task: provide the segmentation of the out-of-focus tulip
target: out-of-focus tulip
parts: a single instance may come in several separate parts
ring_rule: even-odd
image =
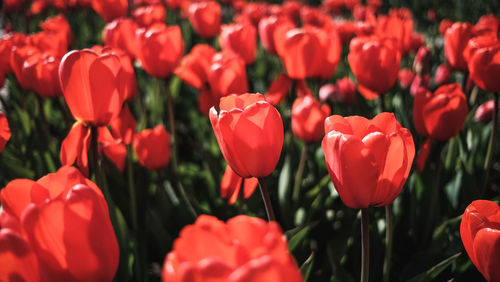
[[[23,76],[30,86],[29,88],[34,91],[40,96],[44,98],[54,98],[62,95],[61,89],[59,83],[59,76],[58,71],[60,63],[60,59],[51,55],[46,53],[37,52],[26,58],[23,64],[22,73]]]
[[[248,91],[247,77],[244,60],[238,55],[231,52],[219,52],[213,56],[212,61],[207,75],[211,91],[217,97],[222,97],[231,94],[242,94]]]
[[[447,29],[453,25],[453,21],[452,21],[449,19],[444,19],[440,22],[439,29],[440,34],[444,36],[446,32]]]
[[[482,123],[487,123],[491,121],[493,117],[494,104],[494,100],[489,100],[478,107],[475,113],[475,120]],[[500,106],[499,104],[499,108],[500,110]]]
[[[138,39],[136,37],[136,32],[139,28],[137,24],[134,20],[127,18],[119,18],[109,23],[104,27],[103,34],[103,40],[106,46],[110,46],[115,48],[119,48],[127,52],[132,58],[136,58],[138,53],[139,45]]]
[[[250,24],[246,23],[233,23],[235,24],[222,25],[219,40],[220,45],[223,51],[230,51],[235,53],[241,56],[244,60],[246,64],[252,64],[255,62],[257,51],[256,49],[257,45],[257,32],[255,27]]]
[[[404,68],[405,69],[400,69],[398,72],[398,79],[400,87],[404,89],[408,89],[410,86],[415,76],[415,74],[410,69]]]
[[[26,1],[24,0],[5,0],[3,3],[2,9],[7,12],[15,11],[20,9],[24,3]]]
[[[98,127],[98,143],[100,146],[100,148],[107,158],[113,162],[120,172],[124,172],[126,162],[127,150],[125,145],[120,138],[116,138],[112,135],[107,127]]]
[[[330,99],[335,99],[338,91],[336,85],[332,83],[328,83],[320,87],[319,91],[319,95],[320,101],[324,102]]]
[[[449,68],[446,64],[442,64],[437,67],[434,77],[434,81],[437,86],[440,86],[444,84],[449,83],[450,79],[450,72]]]
[[[259,23],[258,28],[259,37],[263,47],[271,54],[276,54],[275,39],[274,33],[278,29],[285,31],[292,29],[296,26],[293,23],[289,18],[285,17],[270,16],[262,19]]]
[[[333,25],[333,21],[330,15],[324,11],[316,7],[308,6],[304,6],[300,11],[300,15],[301,21],[304,26],[309,25],[314,26],[320,28],[328,28],[332,26]]]
[[[175,73],[181,80],[195,88],[200,89],[202,88],[204,84],[208,82],[207,72],[211,66],[213,56],[217,53],[210,45],[204,44],[197,44],[191,49],[190,53],[183,57],[179,66],[176,68]]]
[[[109,22],[117,18],[124,17],[127,15],[128,9],[128,0],[91,0],[91,4],[93,9],[107,22]]]
[[[462,217],[460,228],[461,239],[467,253],[472,262],[487,281],[500,281],[500,268],[497,266],[500,265],[500,206],[492,201],[484,200],[475,200],[466,209]]]
[[[308,95],[303,97],[298,97],[294,102],[292,108],[291,128],[294,135],[305,142],[316,142],[321,140],[324,135],[324,121],[330,114],[330,107],[326,104],[321,105],[313,96]]]
[[[335,187],[345,205],[354,208],[367,208],[371,206],[383,206],[391,204],[399,194],[409,174],[415,153],[414,143],[410,132],[401,126],[392,113],[382,113],[370,120],[359,116],[343,117],[336,115],[327,118],[325,122],[325,136],[322,142],[322,146],[325,156],[327,167]]]
[[[386,36],[388,35],[394,37],[397,41],[397,47],[400,51],[403,56],[407,54],[410,50],[411,44],[411,37],[413,30],[413,23],[410,10],[403,8],[393,9],[389,10],[389,15],[382,15],[377,18],[377,25],[375,31],[375,33],[381,36]]]
[[[410,89],[410,94],[413,96],[415,96],[421,87],[426,88],[424,89],[429,89],[430,80],[430,76],[427,74],[425,75],[416,75],[411,84]]]
[[[71,29],[69,23],[64,16],[60,14],[56,16],[48,18],[44,21],[40,23],[40,28],[45,31],[50,32],[58,33],[62,35],[61,36],[65,38],[67,43],[66,45],[69,46],[73,41],[73,37]]]
[[[276,222],[266,222],[261,219],[242,215],[229,219],[226,224],[212,216],[201,215],[194,224],[184,227],[179,236],[174,243],[173,249],[166,257],[162,272],[162,281],[183,282],[199,280],[200,281],[242,281],[255,282],[259,281],[296,282],[303,281],[299,270],[293,258],[290,254],[281,229]]]
[[[110,122],[110,126],[112,134],[115,138],[119,138],[125,145],[131,144],[134,135],[136,131],[136,121],[131,112],[128,106],[124,106],[119,116],[118,116]]]
[[[415,128],[419,134],[425,137],[428,136],[434,140],[445,141],[455,136],[461,130],[468,112],[466,97],[458,83],[442,85],[433,93],[421,87],[415,96],[413,115]]]
[[[341,46],[339,38],[335,30],[326,30],[311,26],[302,26],[304,27],[288,30],[280,39],[280,34],[275,33],[276,49],[286,69],[288,76],[295,79],[302,79],[314,77],[325,79],[330,78],[333,74],[340,59]],[[276,43],[281,40],[280,44]]]
[[[361,94],[367,99],[375,99],[378,95],[382,95],[391,89],[396,82],[400,65],[400,60],[401,56],[399,51],[396,46],[396,41],[392,38],[372,36],[373,37],[358,37],[351,40],[349,51],[348,60],[350,66],[358,82],[358,88]]]
[[[340,101],[345,103],[348,104],[352,104],[355,102],[356,94],[356,87],[355,85],[349,77],[343,77],[345,78],[338,79],[336,82],[337,95],[335,97],[334,95],[334,100]]]
[[[140,7],[134,10],[133,17],[137,24],[142,27],[147,27],[154,23],[164,23],[166,19],[166,12],[164,6],[160,4],[156,4],[150,5]]]
[[[61,164],[64,166],[71,165],[76,161],[77,165],[85,176],[89,176],[88,161],[88,153],[90,145],[91,139],[91,129],[89,126],[85,125],[80,122],[75,122],[70,130],[68,134],[62,142],[61,146],[60,155]]]
[[[204,38],[211,38],[215,36],[219,33],[221,20],[221,9],[220,4],[215,1],[203,1],[201,2],[193,2],[189,4],[188,9],[188,19],[195,32],[199,35]]]
[[[0,252],[0,259],[10,252],[33,263],[25,266],[31,270],[41,269],[38,277],[32,281],[111,281],[118,267],[119,257],[119,250],[118,245],[109,216],[107,203],[98,187],[80,174],[76,168],[66,166],[61,168],[55,173],[49,174],[35,182],[27,179],[18,179],[10,182],[0,193],[0,198],[3,209],[2,214],[7,214],[11,221],[8,225],[2,222],[2,236],[6,233],[10,236],[20,234],[16,244],[9,244],[6,249],[2,248]],[[9,277],[3,277],[3,269],[0,273],[0,279],[9,281]],[[17,229],[11,223],[18,221]],[[36,276],[37,272],[31,272],[31,277]],[[11,266],[17,261],[12,261],[7,265]],[[14,232],[4,231],[6,229]]]
[[[101,126],[106,125],[115,117],[120,113],[124,99],[125,76],[119,58],[111,54],[99,55],[89,49],[71,51],[64,56],[59,67],[59,77],[61,89],[70,110],[76,120],[96,126]]]
[[[172,73],[179,63],[182,57],[184,50],[184,44],[179,26],[167,26],[164,24],[156,23],[145,29],[141,29],[136,32],[139,39],[139,47],[137,56],[144,70],[149,74],[156,77],[163,78],[167,77]]]
[[[464,57],[463,53],[465,49],[470,38],[474,37],[473,26],[469,23],[464,23],[456,22],[446,30],[444,37],[444,45],[445,55],[448,62],[452,69],[462,71],[467,71],[467,63]]]
[[[7,118],[6,117],[1,111],[0,113],[0,153],[4,149],[6,144],[10,138],[11,137],[11,133]]]
[[[258,184],[258,179],[253,177],[251,178],[243,178],[234,172],[229,165],[227,165],[220,185],[221,193],[221,197],[228,200],[228,204],[234,204],[242,192],[245,199],[250,197],[253,193]],[[241,185],[243,180],[243,186]],[[240,191],[242,187],[242,191]]]
[[[16,46],[12,47],[12,51],[10,53],[10,65],[11,69],[20,85],[25,89],[30,89],[30,82],[27,77],[23,76],[22,70],[25,60],[29,57],[41,51],[37,48],[30,45],[26,45],[19,47]]]
[[[38,48],[42,51],[49,53],[54,56],[61,58],[67,52],[68,46],[67,36],[65,34],[49,31],[43,31],[33,34],[28,37],[28,44]]]
[[[27,39],[26,35],[19,33],[8,33],[10,34],[3,35],[0,40],[0,73],[7,74],[12,72],[11,61],[11,55],[13,47],[16,46],[20,47],[26,43]]]
[[[292,85],[292,81],[286,74],[282,73],[274,80],[268,89],[268,90],[265,94],[266,101],[267,101],[273,105],[277,105],[282,101],[285,99],[289,92]]]
[[[341,43],[342,46],[348,44],[352,38],[356,37],[356,28],[357,30],[356,24],[352,21],[336,21],[336,27]]]
[[[500,19],[494,15],[492,14],[488,14],[480,17],[476,24],[474,26],[474,33],[478,35],[482,35],[489,34],[492,36],[498,36],[498,34],[500,23]]]
[[[153,129],[146,129],[134,135],[133,147],[137,155],[140,164],[150,170],[158,169],[167,166],[170,160],[170,154],[171,150],[170,145],[170,135],[162,125],[158,125]]]
[[[468,63],[468,67],[470,72],[470,76],[476,85],[477,85],[482,89],[489,92],[496,92],[500,91],[500,80],[498,79],[500,75],[500,42],[497,42],[490,46],[479,48],[473,52],[470,58]]]
[[[429,47],[423,46],[418,49],[418,50],[413,63],[413,69],[417,75],[424,75],[429,73],[429,69],[431,50]]]
[[[497,44],[498,42],[498,37],[495,35],[489,34],[485,34],[487,35],[476,36],[471,38],[468,42],[466,47],[463,52],[463,56],[468,64],[470,62],[472,57],[476,51],[482,48],[489,47]]]
[[[220,111],[218,114],[216,108],[212,107],[209,114],[212,126],[214,130],[220,148],[224,157],[233,170],[242,177],[255,177],[259,178],[267,176],[272,173],[280,157],[284,136],[283,125],[280,114],[270,103],[266,102],[264,96],[260,94],[244,94],[240,95],[230,95],[220,99]]]

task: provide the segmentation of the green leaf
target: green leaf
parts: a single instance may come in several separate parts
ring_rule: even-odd
[[[430,281],[434,279],[443,271],[453,263],[461,254],[461,252],[459,252],[440,262],[425,272],[418,275],[409,280],[411,282]]]
[[[300,268],[301,271],[304,279],[304,281],[308,281],[310,275],[313,267],[314,261],[314,252],[311,253],[311,254],[305,261]]]
[[[461,185],[462,184],[463,172],[462,170],[459,170],[453,177],[451,181],[445,186],[445,192],[449,201],[454,209],[458,208],[459,197]]]

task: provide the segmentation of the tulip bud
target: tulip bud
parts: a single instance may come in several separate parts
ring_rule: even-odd
[[[415,57],[413,64],[413,69],[416,74],[421,76],[429,73],[429,62],[430,61],[431,49],[428,47],[420,47]]]
[[[494,100],[489,100],[478,107],[475,113],[475,120],[482,123],[487,123],[491,121],[493,117],[494,104]],[[500,104],[499,107],[500,109]]]
[[[444,84],[449,83],[450,79],[450,72],[449,68],[446,64],[442,64],[437,67],[434,77],[434,81],[437,86],[440,86]]]

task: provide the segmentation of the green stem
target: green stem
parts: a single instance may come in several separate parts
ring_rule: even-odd
[[[385,99],[385,94],[381,94],[379,97],[380,105],[380,112],[386,112]]]
[[[266,184],[263,178],[258,178],[259,186],[259,187],[266,211],[267,217],[268,217],[268,221],[276,221],[275,215],[274,212]]]
[[[169,123],[171,139],[171,145],[172,149],[171,154],[172,165],[174,168],[176,175],[178,171],[177,152],[177,147],[175,125],[175,117],[174,110],[173,101],[169,85],[168,80],[166,80],[166,85],[165,89],[167,96],[167,103],[168,111]]]
[[[293,189],[293,194],[292,198],[294,203],[298,203],[300,199],[300,190],[302,182],[305,165],[307,157],[307,144],[304,144],[303,148],[302,149],[301,157],[299,163],[298,169],[295,177],[295,181]]]
[[[393,233],[393,223],[392,204],[388,204],[390,205],[385,206],[386,226],[386,239],[385,254],[383,270],[383,280],[384,282],[388,282],[390,279],[391,258],[392,256]]]
[[[369,217],[368,208],[362,208],[361,211],[362,215],[361,224],[362,249],[361,275],[361,279],[360,280],[361,282],[365,282],[369,281]]]
[[[484,193],[487,187],[489,176],[491,169],[495,146],[496,132],[498,120],[498,111],[499,97],[499,93],[494,93],[494,105],[493,114],[492,127],[490,135],[490,138],[487,151],[485,164],[484,165],[485,175],[483,185],[482,194]]]

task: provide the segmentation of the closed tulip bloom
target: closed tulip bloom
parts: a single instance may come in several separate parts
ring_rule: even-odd
[[[60,61],[61,60],[46,53],[37,52],[27,58],[26,59],[23,65],[22,74],[30,84],[30,89],[36,92],[40,96],[44,98],[54,98],[62,95],[61,89],[59,83],[59,76],[58,72]]]
[[[138,39],[136,36],[136,32],[139,28],[137,24],[134,20],[127,18],[120,18],[106,24],[103,31],[102,35],[105,45],[110,46],[115,48],[119,48],[127,52],[132,58],[136,58],[138,53],[139,45]]]
[[[449,19],[444,19],[440,22],[439,27],[439,33],[444,36],[446,32],[447,29],[453,25],[453,21],[452,21]]]
[[[211,38],[215,36],[219,33],[221,20],[221,9],[220,4],[215,1],[202,1],[200,2],[193,2],[189,4],[188,9],[188,19],[195,32],[199,35],[204,38]]]
[[[207,73],[212,63],[212,59],[216,52],[210,45],[204,44],[197,44],[191,49],[190,53],[183,57],[179,66],[176,68],[175,73],[181,80],[195,88],[200,89],[202,88],[204,84],[208,82]]]
[[[287,30],[295,28],[295,26],[289,18],[285,17],[270,16],[260,20],[258,27],[258,31],[260,39],[262,45],[269,53],[273,54],[277,54],[274,37],[274,32],[279,28],[283,28]]]
[[[358,88],[361,94],[367,99],[374,99],[390,90],[394,85],[397,79],[400,65],[400,60],[401,56],[396,44],[397,43],[393,38],[372,36],[373,37],[358,37],[351,40],[349,49],[348,62],[358,82]]]
[[[491,201],[485,200],[475,200],[466,209],[462,217],[460,228],[461,239],[467,253],[472,262],[487,281],[500,281],[500,250],[500,206]]]
[[[127,15],[128,7],[128,0],[91,0],[91,4],[93,9],[107,22],[109,22],[117,18],[124,17]]]
[[[330,114],[330,107],[326,104],[321,105],[313,96],[308,95],[303,97],[298,97],[294,102],[292,108],[292,114],[291,125],[294,135],[305,142],[316,142],[321,140],[324,135],[324,121]]]
[[[166,257],[162,272],[162,281],[166,282],[211,281],[217,282],[230,281],[240,281],[257,282],[261,281],[294,282],[303,281],[301,274],[294,260],[289,251],[281,229],[276,222],[267,222],[261,219],[242,215],[231,218],[225,223],[212,216],[201,215],[194,224],[184,227],[181,231],[179,236],[174,243],[173,249]]]
[[[70,25],[66,18],[61,14],[59,14],[59,15],[48,18],[44,21],[40,23],[40,28],[45,31],[59,33],[63,37],[66,39],[67,45],[71,45],[73,41],[73,37]]]
[[[497,36],[498,34],[499,29],[500,25],[500,19],[493,14],[488,14],[480,17],[476,24],[474,26],[474,30],[475,34],[479,34],[482,35],[486,34],[490,34],[493,36]]]
[[[146,72],[151,75],[156,77],[163,78],[167,77],[172,73],[179,63],[182,57],[184,50],[184,44],[179,26],[167,26],[161,23],[156,23],[145,29],[141,29],[136,32],[139,39],[138,59]]]
[[[11,137],[11,133],[7,118],[6,117],[1,111],[0,113],[0,153],[4,149],[6,144],[10,138]]]
[[[84,49],[79,51],[75,50],[68,53],[64,56],[59,67],[59,77],[61,89],[70,110],[76,120],[96,126],[101,126],[106,125],[115,117],[120,113],[124,99],[124,75],[119,58],[111,54],[104,54],[100,56],[90,49]]]
[[[210,120],[216,136],[220,148],[224,157],[233,170],[242,177],[254,177],[261,178],[270,175],[273,171],[278,162],[282,148],[284,135],[282,119],[279,113],[270,103],[266,102],[264,96],[260,94],[250,94],[234,95],[234,94],[220,99],[220,111],[218,114],[216,108],[212,107],[209,114]]]
[[[27,41],[26,35],[19,33],[8,33],[10,34],[3,35],[0,40],[0,73],[7,74],[12,72],[11,63],[11,56],[12,50],[15,45],[19,47],[25,45]]]
[[[411,11],[405,8],[401,8],[399,9],[391,9],[388,15],[383,15],[378,17],[375,32],[383,36],[393,36],[397,41],[397,45],[402,55],[407,55],[411,48],[411,39],[413,31],[413,22],[411,16]]]
[[[247,75],[244,60],[238,55],[231,52],[224,51],[213,55],[210,67],[207,74],[211,92],[218,97],[222,97],[231,94],[242,94],[248,91]]]
[[[475,113],[475,120],[482,123],[487,123],[491,121],[493,117],[494,104],[494,100],[489,100],[478,107]],[[500,110],[500,105],[499,108]]]
[[[404,69],[400,69],[398,72],[398,79],[400,87],[404,89],[408,89],[412,83],[413,79],[414,79],[415,75],[412,70],[405,68]]]
[[[467,71],[467,63],[464,57],[463,53],[465,49],[470,38],[474,36],[473,30],[473,26],[469,23],[465,23],[455,22],[451,27],[447,28],[444,37],[444,45],[445,55],[448,62],[452,69],[462,71]]]
[[[165,22],[166,18],[166,12],[164,6],[160,4],[154,4],[150,5],[144,6],[138,8],[134,10],[133,15],[134,20],[142,27],[146,27],[152,24],[157,22],[161,23]]]
[[[257,32],[255,27],[248,23],[242,23],[237,23],[226,25],[222,25],[219,40],[220,45],[223,51],[230,51],[235,53],[241,56],[244,60],[246,64],[253,64],[255,61],[257,53]]]
[[[330,99],[334,100],[334,101],[338,98],[337,96],[338,90],[336,85],[332,83],[328,83],[320,87],[319,91],[319,95],[320,101],[324,102]]]
[[[465,121],[468,111],[466,98],[458,83],[442,85],[433,93],[421,87],[415,96],[413,115],[415,128],[419,134],[425,137],[430,136],[433,140],[445,141],[455,136],[461,129]]]
[[[21,47],[13,46],[10,55],[10,66],[19,84],[25,89],[31,89],[31,83],[28,78],[24,76],[22,72],[25,60],[29,57],[41,51],[37,48],[30,45],[26,45]]]
[[[133,147],[137,155],[140,164],[150,170],[158,169],[167,166],[169,162],[171,149],[170,146],[170,134],[166,131],[162,125],[158,125],[153,129],[146,129],[134,135]]]
[[[446,64],[442,64],[438,66],[434,75],[434,81],[437,86],[440,86],[444,84],[449,83],[450,79],[450,72],[449,68]]]
[[[68,47],[68,40],[65,34],[49,31],[42,31],[37,33],[33,34],[28,37],[28,44],[33,46],[56,57],[60,58],[66,54]]]
[[[500,92],[500,83],[499,79],[500,73],[500,42],[497,42],[489,46],[480,48],[474,51],[468,63],[469,70],[470,72],[470,76],[476,85],[477,85],[482,89],[489,92]]]
[[[355,102],[356,94],[356,86],[349,77],[343,77],[345,78],[338,79],[336,82],[336,86],[337,92],[335,97],[334,95],[334,100],[340,101],[345,103],[348,104],[352,104]]]
[[[371,206],[385,206],[391,204],[399,194],[409,174],[415,154],[414,142],[410,132],[401,126],[392,113],[382,113],[370,120],[359,116],[343,117],[336,115],[327,118],[325,122],[325,136],[322,142],[322,146],[325,156],[327,167],[335,187],[345,205],[354,208],[367,208]]]
[[[252,195],[258,184],[258,179],[253,177],[251,178],[243,178],[234,172],[229,165],[227,165],[220,185],[221,193],[221,197],[227,200],[229,204],[234,204],[239,197],[247,199]],[[240,195],[240,193],[243,193],[242,197]]]

